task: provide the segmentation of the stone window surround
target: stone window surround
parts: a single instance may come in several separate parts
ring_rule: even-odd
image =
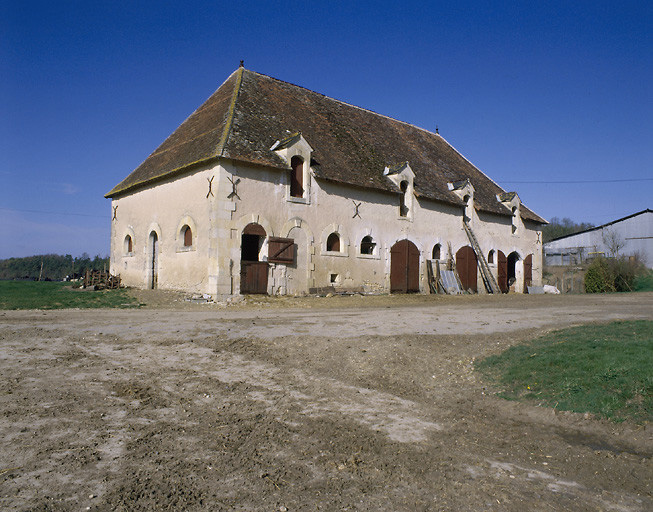
[[[341,226],[334,223],[324,228],[321,239],[320,248],[321,249],[320,253],[322,256],[345,257],[349,257],[349,240],[343,236]],[[327,251],[327,239],[332,233],[336,233],[339,237],[340,241],[340,251]]]
[[[126,258],[135,256],[135,234],[133,229],[130,224],[125,230],[122,240],[123,245],[122,250],[122,257]],[[131,237],[132,247],[132,251],[128,252],[126,248],[126,239],[128,236]]]
[[[366,228],[358,238],[359,242],[356,244],[355,249],[356,257],[361,259],[376,260],[380,260],[381,247],[369,228]],[[372,254],[365,254],[361,253],[361,245],[362,239],[367,236],[371,237],[375,245],[374,246]]]
[[[179,253],[192,252],[196,251],[197,247],[197,241],[198,233],[195,222],[189,215],[185,215],[178,224],[175,236],[175,252]],[[188,246],[184,246],[184,227],[188,226],[191,230],[192,236],[192,245]]]

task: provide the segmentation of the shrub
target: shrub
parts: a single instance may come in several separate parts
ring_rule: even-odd
[[[585,289],[587,293],[623,292],[628,291],[633,291],[636,278],[644,273],[646,269],[637,256],[629,258],[623,257],[607,259],[602,257],[596,258],[588,268],[585,277]]]
[[[591,263],[586,272],[585,277],[585,289],[587,293],[602,293],[615,291],[614,286],[614,278],[607,260],[602,257],[598,257]]]

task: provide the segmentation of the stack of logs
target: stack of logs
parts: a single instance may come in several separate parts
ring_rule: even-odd
[[[115,276],[106,271],[92,270],[94,271],[87,270],[84,275],[83,288],[92,287],[96,290],[107,289],[116,289],[120,288],[120,281],[121,283],[120,275]]]

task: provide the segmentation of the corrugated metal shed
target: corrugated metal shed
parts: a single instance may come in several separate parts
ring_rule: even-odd
[[[544,244],[545,265],[567,265],[580,263],[599,254],[607,256],[613,256],[610,245],[610,238],[615,237],[624,246],[619,250],[619,254],[629,256],[638,254],[649,268],[653,268],[653,212],[650,208],[597,227],[574,234],[555,239]]]

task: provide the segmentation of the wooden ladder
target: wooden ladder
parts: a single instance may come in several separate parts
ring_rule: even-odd
[[[490,268],[474,234],[467,220],[463,219],[463,225],[466,233],[475,253],[476,253],[481,274],[486,289],[489,293],[498,294],[502,293],[499,286]]]

